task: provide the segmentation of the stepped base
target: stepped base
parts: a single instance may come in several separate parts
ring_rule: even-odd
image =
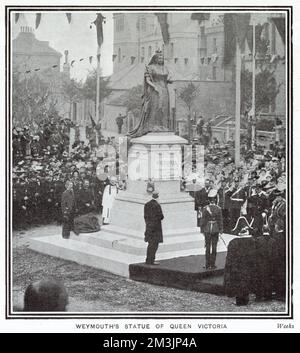
[[[63,239],[61,235],[48,236],[31,238],[29,247],[33,250],[52,256],[61,258],[103,270],[126,277],[130,277],[129,268],[131,264],[143,263],[145,259],[147,244],[143,241],[118,232],[120,229],[114,229],[115,233],[110,229],[109,231],[105,230],[96,233],[82,234],[79,236],[73,235],[68,239]],[[163,244],[160,244],[156,258],[159,260],[173,259],[187,257],[193,255],[203,255],[205,252],[203,236],[199,232],[192,234],[179,234],[166,236]],[[225,252],[226,248],[223,242],[219,241],[218,246],[218,252]],[[223,238],[227,244],[233,236],[223,234]]]

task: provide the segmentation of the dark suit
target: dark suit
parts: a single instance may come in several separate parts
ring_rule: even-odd
[[[148,264],[153,264],[155,260],[155,255],[158,248],[159,243],[162,243],[163,241],[162,227],[161,222],[164,218],[160,204],[154,199],[146,203],[144,207],[144,217],[146,225],[145,236],[145,242],[148,242],[146,262]]]
[[[194,193],[195,203],[195,211],[197,211],[197,226],[201,228],[202,218],[201,216],[202,208],[209,204],[208,194],[210,189],[211,188],[205,189],[207,188],[202,188]]]
[[[215,266],[216,257],[217,251],[217,246],[219,233],[223,233],[223,225],[222,212],[220,207],[211,203],[203,208],[202,221],[202,226],[203,232],[205,236],[206,260],[206,268]]]
[[[75,198],[73,190],[67,190],[63,192],[61,201],[62,215],[63,220],[62,225],[62,234],[63,238],[67,238],[67,240],[70,236],[70,231],[73,230],[74,226],[74,217],[76,206]]]

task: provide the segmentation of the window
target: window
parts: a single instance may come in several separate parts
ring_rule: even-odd
[[[146,32],[146,18],[144,17],[143,16],[140,20],[140,26],[141,32]]]
[[[141,47],[141,56],[144,57],[145,57],[145,48],[143,47]]]
[[[118,51],[118,61],[120,64],[121,60],[121,48],[119,48]]]
[[[217,38],[213,38],[213,53],[217,53]]]
[[[171,43],[170,47],[171,53],[170,54],[172,59],[174,56],[174,43]]]
[[[213,66],[212,69],[212,80],[216,80],[217,78],[217,67]]]
[[[152,54],[152,46],[149,46],[148,49],[148,57],[151,58]]]
[[[120,32],[124,31],[124,15],[119,15],[116,19],[116,32]]]

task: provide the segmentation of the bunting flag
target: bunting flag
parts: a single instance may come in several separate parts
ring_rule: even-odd
[[[157,16],[159,24],[160,24],[161,31],[163,39],[164,44],[166,45],[168,44],[170,39],[169,32],[169,26],[167,20],[167,13],[156,13],[155,15]]]
[[[241,49],[243,48],[249,27],[250,19],[251,16],[250,13],[241,13],[237,14],[231,13],[226,13],[224,16],[224,29],[225,35],[224,58],[224,63],[227,64],[231,62],[235,55],[236,41],[238,42]]]
[[[191,15],[191,19],[193,20],[197,20],[199,23],[205,20],[209,20],[210,16],[210,14],[206,13],[201,13],[197,12],[199,13],[192,13]]]
[[[84,58],[82,58],[79,60],[80,62],[84,60]]]
[[[31,71],[32,70],[28,70],[24,72],[27,74],[31,72]]]
[[[35,28],[37,29],[39,27],[41,20],[42,14],[41,13],[37,13],[36,15]]]
[[[66,13],[66,15],[69,25],[71,23],[72,15],[71,13]]]
[[[100,62],[100,59],[101,55],[99,54],[97,54],[97,61]]]
[[[20,13],[16,13],[15,16],[15,23],[17,23],[19,19],[20,15]]]
[[[33,70],[35,71],[39,71],[41,69],[39,68],[35,69]]]
[[[285,28],[285,18],[283,17],[274,17],[276,18],[271,18],[271,19],[275,25],[277,29],[284,44],[286,43]]]
[[[90,118],[91,120],[92,128],[95,128],[96,124],[91,114],[89,113]]]
[[[70,65],[71,65],[72,68],[73,66],[73,65],[75,62],[75,60],[72,60]]]
[[[93,57],[94,56],[90,56],[89,58],[89,62],[91,65]]]
[[[98,47],[102,47],[101,46],[103,42],[103,21],[105,24],[105,17],[100,13],[98,13],[97,16],[96,20],[93,22],[92,23],[96,26],[97,34],[97,39]]]
[[[58,67],[58,65],[53,65],[52,68],[54,68]]]

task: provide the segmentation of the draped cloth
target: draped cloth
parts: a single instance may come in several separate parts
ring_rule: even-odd
[[[74,219],[74,232],[78,234],[83,233],[89,233],[96,232],[100,231],[100,227],[97,216],[92,213],[87,213],[89,214],[82,215],[75,218]]]

